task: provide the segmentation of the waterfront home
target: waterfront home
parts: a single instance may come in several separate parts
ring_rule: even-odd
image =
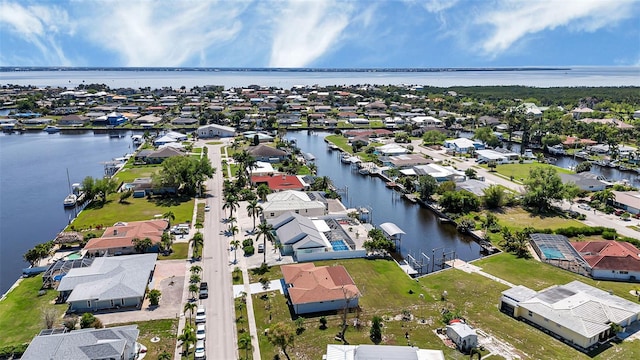
[[[289,154],[285,151],[272,147],[268,146],[264,144],[260,144],[255,146],[251,146],[247,148],[247,151],[255,160],[260,161],[272,163],[278,163],[283,161],[288,158],[289,158]]]
[[[640,191],[612,191],[615,197],[612,202],[611,200],[612,206],[626,211],[632,214],[640,214]]]
[[[634,128],[634,126],[617,119],[613,118],[598,119],[588,118],[583,118],[578,121],[588,124],[600,124],[609,125],[617,128],[621,130],[630,130]]]
[[[285,285],[284,290],[295,313],[301,314],[341,310],[345,308],[353,308],[358,307],[360,292],[346,269],[342,265],[316,267],[312,262],[302,264],[281,265]]]
[[[89,117],[78,115],[66,115],[68,116],[64,116],[57,121],[57,124],[63,126],[83,126],[89,123],[90,119]]]
[[[457,153],[470,153],[476,150],[481,150],[485,148],[484,144],[477,142],[471,140],[466,138],[459,138],[451,140],[445,140],[443,146],[446,148],[456,152]]]
[[[190,126],[198,124],[198,119],[197,119],[190,117],[185,117],[179,116],[170,121],[173,125],[182,126]]]
[[[424,165],[428,164],[433,163],[433,160],[425,158],[425,156],[421,154],[401,154],[393,156],[384,156],[380,158],[383,166],[392,167],[398,169],[404,169],[409,168],[420,165]]]
[[[406,154],[410,152],[408,149],[400,145],[392,143],[388,144],[386,144],[375,148],[375,153],[379,155],[386,156],[391,156],[395,155]]]
[[[270,219],[278,217],[286,213],[292,212],[310,217],[326,215],[328,210],[328,206],[326,200],[317,193],[312,193],[313,199],[306,192],[291,190],[272,193],[267,195],[267,201],[261,205],[263,210],[263,215],[265,219]]]
[[[316,226],[313,220],[292,211],[288,211],[275,218],[266,221],[272,225],[276,236],[276,242],[282,246],[282,254],[295,257],[300,253],[308,253],[318,252],[323,253],[331,249],[331,245],[326,237]]]
[[[57,289],[60,294],[59,300],[68,303],[70,312],[92,312],[106,309],[135,308],[141,308],[148,285],[152,278],[154,273],[157,254],[138,254],[134,255],[118,256],[113,257],[107,256],[97,257],[90,266],[72,269],[61,279]]]
[[[215,124],[210,124],[202,126],[197,129],[198,138],[231,137],[235,136],[236,129],[232,127]]]
[[[442,350],[421,349],[415,346],[381,345],[372,345],[368,344],[360,345],[348,345],[328,344],[326,354],[323,355],[322,360],[362,360],[385,359],[420,360],[445,360],[444,354]]]
[[[592,173],[586,172],[574,174],[568,174],[560,173],[558,174],[564,184],[574,183],[580,190],[587,191],[592,191],[592,192],[604,190],[606,188],[612,185],[608,182],[604,181],[600,179],[601,175],[600,176]]]
[[[157,150],[148,149],[142,150],[135,155],[135,161],[141,161],[147,164],[157,164],[161,163],[168,158],[178,156],[185,156],[185,152],[175,148],[167,146],[168,147],[163,147]]]
[[[259,161],[256,161],[254,165],[251,167],[247,167],[247,172],[253,176],[273,176],[276,172],[271,163]]]
[[[485,164],[491,161],[494,161],[498,164],[505,164],[517,162],[519,158],[519,154],[511,152],[499,152],[494,150],[486,149],[476,150],[477,160],[478,163]]]
[[[414,176],[429,175],[435,178],[438,182],[451,181],[457,182],[466,179],[464,172],[459,171],[449,166],[445,167],[437,164],[428,164],[424,165],[420,165],[414,166],[409,169],[404,169],[400,170],[400,173],[406,176]]]
[[[167,220],[159,219],[154,220],[142,221],[124,223],[126,222],[120,222],[106,229],[102,237],[90,239],[85,246],[83,250],[88,254],[95,256],[102,256],[106,254],[111,256],[116,255],[123,255],[136,253],[135,245],[133,240],[137,239],[141,240],[147,238],[151,239],[152,247],[146,251],[157,251],[163,232],[167,229],[169,224]]]
[[[600,280],[633,281],[640,280],[640,250],[631,244],[627,242],[604,240],[606,241],[593,241],[571,242],[571,245],[580,253],[583,258],[590,266],[590,274],[592,278]]]
[[[521,285],[509,289],[503,292],[500,301],[500,310],[516,319],[520,319],[562,339],[567,343],[583,351],[588,351],[605,344],[616,334],[610,324],[616,324],[624,329],[637,322],[640,315],[640,305],[578,281],[574,281],[567,284],[548,288],[538,292]]]
[[[270,142],[274,141],[274,137],[264,132],[252,131],[246,131],[242,133],[242,135],[245,139],[251,141],[255,144],[255,140],[256,136],[257,138],[258,143],[263,143]],[[259,120],[258,123],[260,122]]]
[[[442,127],[444,123],[443,122],[443,121],[431,116],[416,116],[409,119],[412,124],[418,125],[416,126],[420,127]]]
[[[37,336],[32,339],[24,353],[20,358],[24,360],[41,360],[46,359],[51,360],[84,359],[90,360],[97,359],[108,359],[133,360],[137,358],[140,349],[137,340],[140,332],[136,324],[99,329],[90,328],[74,330],[70,332],[49,329],[43,330]]]

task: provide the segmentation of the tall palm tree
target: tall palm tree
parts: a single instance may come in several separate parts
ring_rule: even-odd
[[[266,242],[268,239],[271,243],[275,241],[275,237],[273,233],[273,226],[265,221],[263,221],[257,226],[258,232],[256,238],[257,241],[262,235],[263,239],[263,244],[264,248],[263,257],[263,263],[266,263]]]
[[[161,239],[161,243],[162,249],[165,252],[169,253],[171,252],[171,248],[173,244],[174,239],[174,235],[168,232],[163,232]]]
[[[197,232],[189,242],[191,242],[193,247],[193,257],[197,257],[204,244],[204,237],[201,232]]]
[[[265,184],[261,184],[257,187],[256,192],[257,196],[259,197],[261,201],[265,202],[267,197],[267,195],[271,193],[271,189]]]
[[[230,195],[225,198],[225,201],[222,207],[223,210],[229,209],[229,217],[233,217],[233,213],[239,206],[239,204],[238,199],[236,195]]]
[[[202,272],[202,267],[198,265],[192,265],[190,268],[190,272],[194,274],[200,274],[198,273]]]
[[[183,329],[183,333],[178,336],[178,340],[181,341],[183,349],[183,354],[186,355],[188,354],[190,346],[196,343],[197,339],[196,336],[195,331],[192,326],[188,325]]]
[[[234,241],[235,239],[235,233],[236,235],[239,231],[238,227],[233,223],[230,223],[228,230],[230,234],[231,232],[233,239]]]
[[[253,219],[253,229],[255,230],[256,226],[255,219],[256,221],[256,216],[260,216],[262,213],[263,209],[258,203],[257,199],[255,199],[250,201],[246,208],[248,215],[252,217]]]
[[[235,239],[231,241],[230,244],[234,249],[234,262],[232,263],[236,264],[237,262],[237,250],[240,245],[240,241]]]
[[[251,337],[248,333],[244,333],[239,337],[238,342],[238,349],[241,350],[245,350],[245,354],[244,358],[248,360],[248,352],[253,349],[252,348]]]
[[[195,294],[197,294],[199,290],[199,286],[197,284],[191,283],[188,288],[189,293],[191,294],[191,298],[194,299],[195,299]]]
[[[171,226],[171,222],[175,220],[175,214],[171,211],[169,210],[162,215],[164,219],[168,220],[169,226],[169,227]]]
[[[189,324],[191,324],[192,320],[192,316],[198,306],[197,303],[193,302],[186,302],[184,306],[183,311],[185,314],[185,316],[188,311],[189,313]]]

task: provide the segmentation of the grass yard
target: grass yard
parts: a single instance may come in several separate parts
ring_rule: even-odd
[[[329,135],[325,137],[326,140],[334,144],[346,152],[350,152],[352,151],[352,147],[348,143],[348,139],[345,137],[341,135]]]
[[[164,352],[170,353],[172,358],[175,351],[177,335],[178,319],[163,319],[161,320],[152,320],[144,322],[118,324],[112,326],[129,325],[138,325],[139,332],[138,342],[147,347],[146,358],[152,359],[156,359]],[[159,337],[161,341],[154,343],[150,341],[155,337]]]
[[[234,300],[235,315],[236,323],[237,339],[239,339],[245,334],[245,336],[249,336],[249,328],[247,310],[246,303],[246,299],[239,297]],[[253,352],[251,348],[245,349],[241,349],[238,347],[240,356],[242,360],[253,360]]]
[[[500,212],[494,212],[498,219],[499,224],[514,230],[520,230],[528,226],[539,229],[553,229],[569,227],[573,226],[578,227],[582,227],[585,225],[576,220],[562,217],[560,216],[548,216],[532,214],[520,207],[514,207],[510,208],[505,208]]]
[[[24,278],[21,282],[18,287],[11,291],[4,300],[0,302],[0,347],[8,345],[16,345],[30,342],[32,338],[45,328],[42,318],[42,309],[46,307],[52,307],[58,314],[61,320],[54,324],[55,328],[61,326],[62,320],[62,316],[67,309],[68,305],[64,304],[54,305],[54,301],[58,294],[56,290],[46,290],[45,294],[41,296],[38,294],[42,285],[42,275],[29,278]]]
[[[436,328],[443,327],[441,312],[444,308],[459,311],[471,325],[481,329],[514,346],[522,358],[567,359],[588,359],[589,357],[536,329],[501,313],[497,307],[502,290],[507,290],[506,286],[477,274],[469,274],[453,269],[422,277],[417,281],[406,276],[393,261],[356,259],[352,260],[316,262],[316,266],[341,264],[345,266],[363,294],[360,300],[361,312],[352,311],[348,316],[349,325],[345,337],[350,344],[371,344],[369,337],[369,323],[374,314],[383,317],[384,323],[382,344],[395,345],[411,344],[423,348],[443,350],[447,359],[465,359],[469,357],[447,347],[432,333]],[[507,253],[482,260],[475,264],[485,267],[485,271],[501,276],[510,281],[537,289],[556,283],[563,283],[573,280],[572,275],[532,260],[519,260]],[[318,354],[324,353],[327,344],[336,343],[334,336],[340,331],[341,315],[334,313],[325,314],[328,320],[327,329],[319,329],[319,313],[305,319],[303,331],[295,337],[295,346],[288,351],[293,359],[317,359]],[[272,324],[283,321],[295,326],[284,296],[276,292],[270,292],[265,296],[258,294],[253,297],[262,358],[271,359],[278,353],[264,335],[264,331]],[[637,358],[640,353],[640,341],[614,345],[615,349],[608,349],[595,357],[599,359]],[[627,290],[628,285],[602,282],[598,284],[601,288],[610,289],[620,295]],[[273,268],[265,276],[273,279],[276,273]],[[410,315],[411,320],[402,321],[402,313]],[[354,326],[355,317],[360,318],[361,327]],[[440,298],[445,289],[448,293],[446,300]],[[408,331],[410,340],[404,338]]]
[[[120,171],[114,177],[121,182],[125,182],[126,183],[134,181],[137,178],[141,178],[150,177],[161,169],[161,166],[157,165],[143,165],[145,166],[126,167]]]
[[[161,215],[169,211],[173,212],[175,219],[172,223],[178,223],[191,222],[194,206],[194,199],[189,197],[154,197],[150,199],[144,198],[130,198],[124,203],[118,203],[119,193],[108,195],[107,201],[104,205],[97,202],[92,203],[84,209],[69,227],[81,231],[85,229],[94,229],[98,225],[102,225],[102,227],[110,226],[119,221],[123,221],[128,222],[154,219],[155,215]]]
[[[174,260],[187,259],[188,255],[189,243],[183,242],[179,243],[174,243],[172,246],[173,251],[169,256],[165,256],[160,253],[158,255],[158,260]]]
[[[221,141],[214,141],[210,142],[206,142],[206,145],[221,145],[224,143]]]
[[[571,170],[565,169],[552,165],[535,162],[534,163],[514,164],[504,164],[498,165],[495,169],[497,173],[504,176],[508,178],[512,177],[517,180],[524,179],[528,179],[530,169],[537,168],[545,168],[550,167],[554,169],[559,173],[565,173],[569,174],[573,173]],[[482,168],[488,169],[487,165],[483,163]]]

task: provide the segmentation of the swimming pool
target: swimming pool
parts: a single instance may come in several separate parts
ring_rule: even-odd
[[[338,239],[340,240],[334,240],[330,241],[331,244],[334,251],[346,251],[350,250],[350,249],[342,239]]]
[[[540,246],[539,247],[545,258],[550,260],[557,259],[565,259],[565,257],[561,251],[556,248],[552,247]]]
[[[75,252],[70,254],[65,257],[66,260],[72,260],[81,259],[83,257],[81,253],[79,252]]]

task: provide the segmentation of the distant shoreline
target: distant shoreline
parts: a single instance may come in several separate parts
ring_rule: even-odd
[[[313,72],[328,73],[333,72],[337,73],[344,72],[444,72],[480,72],[531,71],[568,71],[573,69],[569,67],[491,67],[469,68],[465,67],[441,68],[258,68],[214,67],[54,67],[32,67],[10,66],[0,67],[0,72],[62,71],[131,71],[135,72],[144,71],[181,71],[204,72],[299,72],[304,73]]]

